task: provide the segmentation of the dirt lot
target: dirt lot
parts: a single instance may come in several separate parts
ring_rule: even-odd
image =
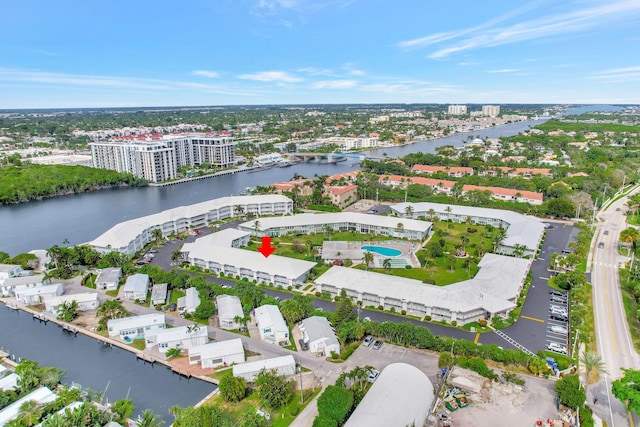
[[[484,384],[480,393],[468,395],[470,403],[468,407],[459,409],[449,415],[452,426],[492,427],[497,426],[534,426],[537,420],[560,419],[560,414],[555,405],[554,382],[526,376],[521,376],[526,382],[523,387],[508,383],[491,382],[472,371],[455,368],[451,375],[461,372],[467,377]],[[555,425],[562,425],[560,422]]]

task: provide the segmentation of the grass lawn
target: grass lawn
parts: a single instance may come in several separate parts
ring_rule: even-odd
[[[285,427],[291,424],[296,417],[291,413],[299,414],[313,397],[320,391],[319,387],[317,390],[303,390],[304,400],[304,404],[300,404],[300,392],[296,391],[291,402],[282,408],[275,410],[260,407],[258,393],[250,389],[248,396],[240,402],[236,403],[226,403],[218,393],[206,403],[220,407],[227,418],[235,422],[242,418],[242,415],[248,411],[254,412],[259,409],[271,415],[271,421],[270,426],[275,427]]]
[[[170,304],[177,303],[178,298],[185,296],[185,293],[175,289],[174,288],[171,292],[169,303]]]
[[[640,215],[631,215],[627,217],[627,223],[633,225],[640,226]]]
[[[105,292],[108,296],[115,297],[119,296],[118,295],[118,291],[117,289],[115,290],[110,290]]]
[[[129,345],[139,350],[144,350],[146,346],[145,341],[145,339],[134,339]]]

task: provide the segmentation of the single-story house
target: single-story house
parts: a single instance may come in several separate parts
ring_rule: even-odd
[[[209,343],[189,348],[189,362],[191,365],[200,363],[202,368],[214,368],[220,366],[228,366],[239,363],[245,362],[245,355],[242,340],[238,338],[229,340]]]
[[[141,315],[109,320],[107,323],[108,332],[110,337],[118,336],[126,342],[130,342],[136,339],[141,339],[148,335],[152,335],[155,331],[165,329],[165,315],[161,313],[150,313],[152,314]]]
[[[20,413],[20,408],[25,402],[34,401],[41,405],[43,405],[55,401],[58,396],[49,389],[45,387],[41,387],[12,403],[0,411],[0,426],[4,426],[10,421],[18,417]]]
[[[153,331],[153,333],[145,333],[145,340],[147,345],[152,345],[157,344],[160,352],[164,353],[171,348],[186,349],[197,346],[206,344],[208,341],[208,334],[207,327],[203,325],[199,325],[195,324],[195,326],[185,326]]]
[[[193,287],[187,289],[185,296],[178,298],[177,303],[177,307],[178,311],[182,314],[187,313],[193,313],[197,308],[200,304],[200,299],[198,290]]]
[[[324,356],[328,356],[333,352],[340,354],[340,344],[327,318],[320,316],[314,316],[303,320],[298,326],[302,337],[303,341],[308,344],[310,351]]]
[[[65,303],[69,303],[75,300],[78,304],[78,309],[81,311],[91,310],[96,309],[99,305],[98,292],[84,292],[86,293],[81,293],[57,296],[45,299],[44,302],[46,310],[54,315],[57,315],[59,308]]]
[[[146,274],[135,274],[128,277],[124,286],[123,293],[124,298],[133,301],[138,300],[145,303],[149,289],[149,276]]]
[[[119,281],[122,275],[122,270],[119,268],[105,268],[100,271],[95,283],[97,289],[108,290],[114,290],[118,288]]]
[[[234,295],[223,295],[225,294],[217,296],[216,303],[218,311],[218,316],[220,328],[229,330],[237,329],[242,325],[236,321],[236,318],[240,317],[244,317],[244,314],[240,299]]]
[[[165,282],[164,284],[157,284],[153,285],[151,295],[151,304],[155,306],[156,305],[165,305],[167,298],[168,286]]]
[[[64,290],[63,285],[59,283],[57,284],[45,285],[41,285],[33,287],[28,285],[20,285],[15,287],[14,291],[16,299],[22,303],[28,305],[41,304],[45,299],[62,295]]]
[[[11,390],[15,390],[17,387],[17,383],[20,377],[18,374],[12,373],[4,377],[0,378],[0,390],[6,391]]]
[[[265,359],[233,365],[233,376],[243,378],[248,382],[252,382],[260,371],[264,369],[268,371],[275,370],[278,375],[283,376],[290,376],[296,374],[296,363],[292,355],[288,355],[274,358]]]
[[[280,345],[289,345],[289,329],[279,309],[276,305],[263,305],[255,309],[255,319],[262,339],[267,342]]]
[[[25,286],[34,287],[42,285],[44,277],[43,273],[38,275],[20,276],[6,278],[0,285],[0,292],[3,297],[10,297],[14,295],[14,291],[16,286]]]
[[[0,264],[0,280],[9,278],[19,276],[22,271],[22,267],[20,265],[4,264]]]

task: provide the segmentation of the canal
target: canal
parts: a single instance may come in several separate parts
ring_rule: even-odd
[[[16,358],[25,358],[37,361],[43,366],[56,366],[66,371],[65,383],[78,383],[87,388],[103,393],[106,401],[111,402],[129,397],[136,408],[133,419],[145,409],[150,409],[164,420],[167,426],[171,424],[174,418],[168,411],[173,405],[186,406],[193,406],[217,388],[214,384],[195,379],[187,379],[174,373],[164,365],[157,363],[153,365],[138,360],[135,354],[117,347],[112,347],[80,333],[76,335],[63,331],[58,325],[51,322],[45,324],[33,319],[31,314],[7,308],[4,304],[0,304],[0,347]]]

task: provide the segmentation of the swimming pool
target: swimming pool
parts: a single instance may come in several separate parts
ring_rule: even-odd
[[[361,249],[365,251],[373,252],[383,256],[393,257],[401,255],[402,253],[401,251],[396,249],[384,247],[376,246],[362,246]]]

